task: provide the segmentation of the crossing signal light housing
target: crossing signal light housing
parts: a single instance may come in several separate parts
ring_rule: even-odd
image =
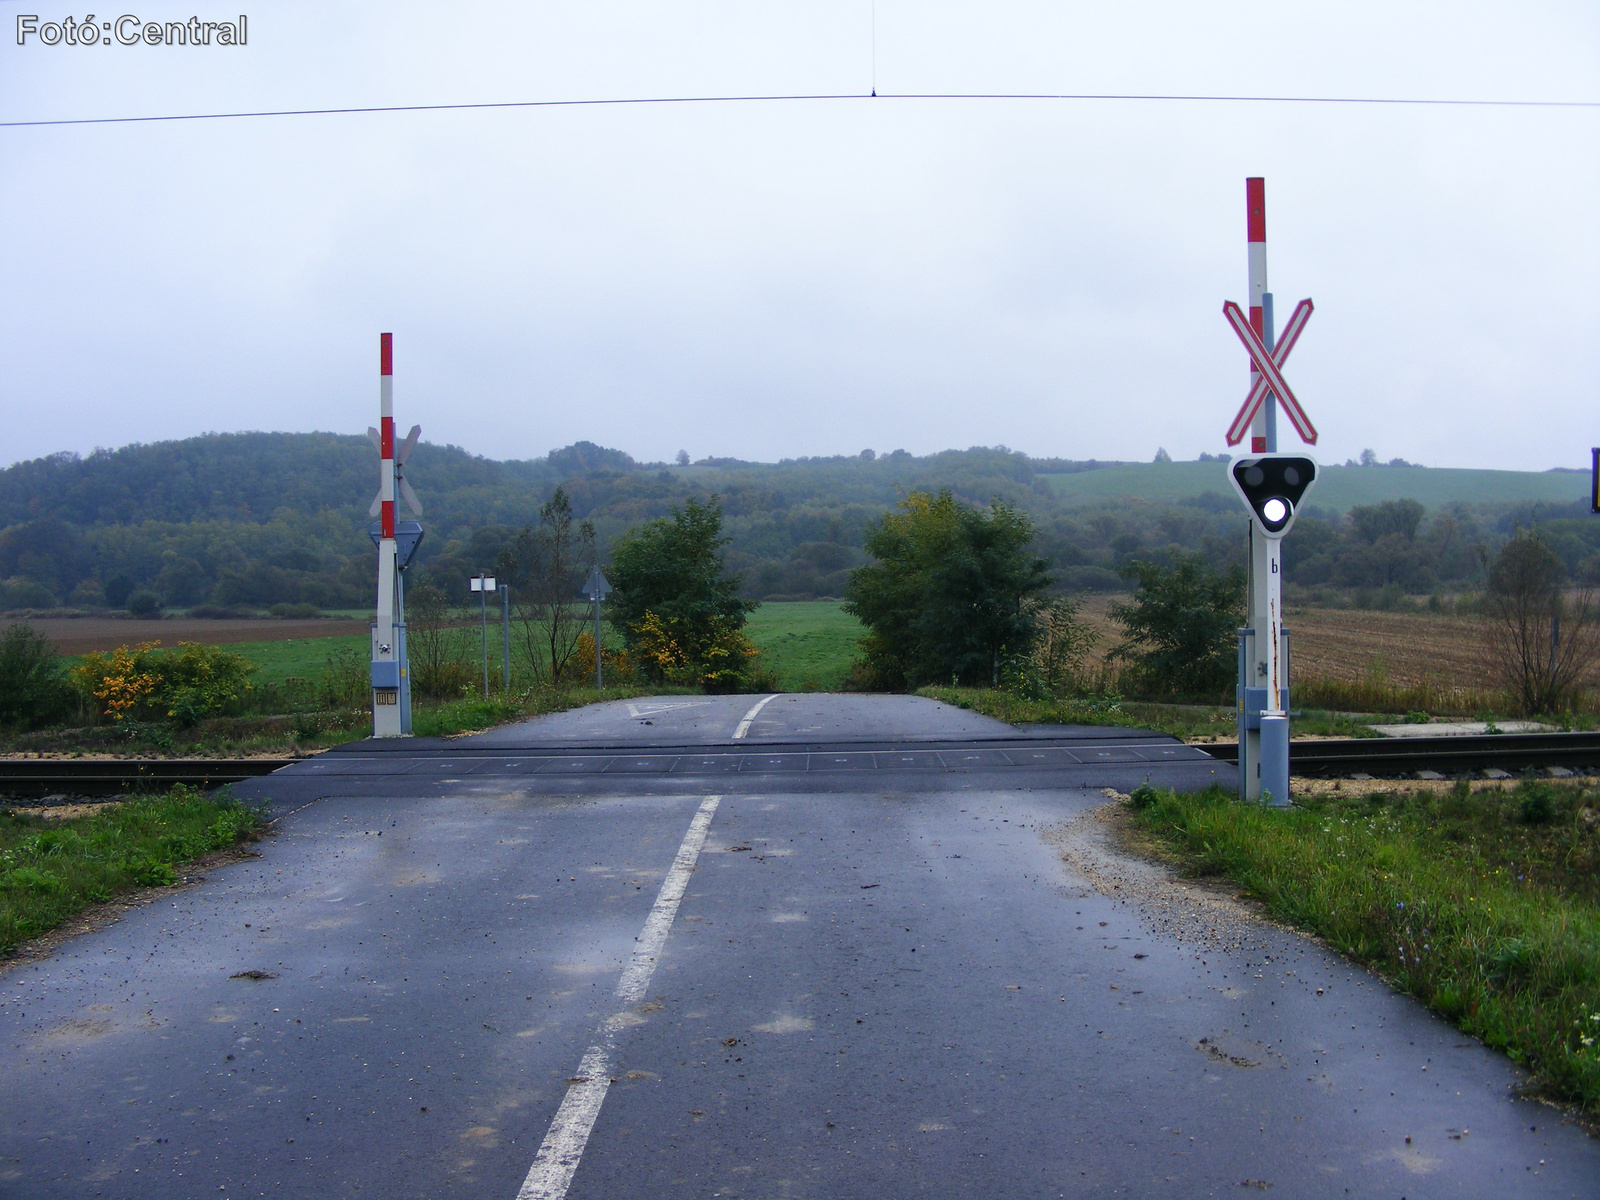
[[[1230,478],[1235,489],[1252,512],[1267,538],[1281,538],[1288,532],[1293,523],[1303,496],[1317,478],[1317,463],[1309,457],[1294,455],[1266,455],[1241,459],[1230,464]]]

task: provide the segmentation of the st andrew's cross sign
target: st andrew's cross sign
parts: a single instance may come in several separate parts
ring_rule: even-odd
[[[1236,303],[1229,301],[1224,303],[1223,313],[1249,352],[1256,375],[1254,385],[1227,432],[1228,445],[1237,445],[1245,436],[1269,392],[1276,394],[1299,435],[1308,444],[1316,444],[1319,435],[1283,377],[1281,370],[1313,311],[1312,301],[1304,298],[1297,306],[1272,350],[1268,351],[1260,336]]]

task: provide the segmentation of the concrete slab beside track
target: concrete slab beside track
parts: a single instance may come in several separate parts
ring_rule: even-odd
[[[1092,864],[1070,845],[1105,803],[1102,787],[1190,780],[1231,767],[1139,731],[1069,731],[1041,739],[913,698],[779,697],[732,737],[759,697],[727,697],[639,716],[613,705],[438,745],[367,745],[239,786],[280,815],[258,858],[223,868],[0,976],[0,1192],[9,1197],[462,1196],[1209,1196],[1267,1187],[1277,1196],[1594,1196],[1600,1145],[1553,1110],[1516,1097],[1517,1069],[1308,940],[1138,871]]]

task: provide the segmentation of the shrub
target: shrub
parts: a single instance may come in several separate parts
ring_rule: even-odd
[[[593,678],[595,669],[595,645],[593,635],[586,631],[578,637],[570,664],[569,674],[573,682],[580,684],[586,683]],[[603,680],[608,686],[634,682],[636,672],[627,650],[613,651],[608,649],[603,651]]]
[[[1590,587],[1569,593],[1565,586],[1567,571],[1563,561],[1536,532],[1520,531],[1506,544],[1489,566],[1485,631],[1490,655],[1501,679],[1525,713],[1555,713],[1570,710],[1584,678],[1600,653],[1600,599]]]
[[[1236,568],[1223,574],[1199,554],[1177,556],[1171,568],[1148,562],[1130,562],[1124,572],[1136,580],[1139,588],[1130,602],[1111,605],[1110,613],[1124,628],[1125,638],[1112,652],[1112,659],[1130,661],[1150,693],[1195,696],[1221,696],[1231,691],[1236,672],[1237,630],[1244,622],[1244,574]]]
[[[320,682],[326,707],[330,709],[351,709],[366,707],[370,698],[371,679],[369,664],[355,650],[342,650],[330,656],[325,663]]]
[[[215,646],[181,642],[177,650],[153,656],[153,664],[158,683],[156,694],[168,717],[186,728],[205,718],[220,715],[231,705],[243,698],[248,688],[248,678],[255,670],[254,664],[243,656]]]
[[[23,577],[12,577],[0,584],[0,608],[11,610],[16,609],[42,609],[54,607],[56,602],[53,594],[43,584],[31,578]]]
[[[149,617],[159,614],[160,610],[159,600],[155,593],[147,589],[140,589],[129,594],[125,603],[125,607],[128,612],[136,616]]]
[[[144,642],[132,647],[122,646],[108,653],[94,652],[84,655],[70,673],[73,682],[97,703],[98,712],[119,722],[136,715],[163,716],[187,727],[205,718],[222,714],[230,705],[242,699],[248,688],[248,677],[255,669],[248,659],[214,646],[183,642],[175,652],[157,652],[155,642]]]
[[[226,619],[249,618],[255,616],[254,612],[246,607],[238,606],[231,607],[212,604],[201,604],[189,608],[187,615],[192,618],[207,619]]]
[[[147,642],[134,647],[122,646],[110,652],[92,652],[84,654],[69,674],[73,682],[97,704],[97,711],[119,722],[134,714],[154,697],[159,681],[155,674],[147,669],[147,662],[157,643]]]
[[[417,694],[439,699],[457,699],[469,694],[481,685],[481,666],[461,658],[446,658],[436,662],[412,660],[410,669],[412,686]]]
[[[1547,784],[1532,781],[1523,784],[1520,789],[1521,795],[1518,807],[1518,816],[1521,823],[1528,825],[1540,825],[1548,823],[1555,814],[1555,798],[1552,788]]]
[[[1145,810],[1155,805],[1160,798],[1160,792],[1149,783],[1138,785],[1130,794],[1131,803],[1136,810]]]
[[[65,715],[71,703],[71,694],[60,657],[51,642],[25,623],[16,623],[9,626],[0,637],[0,723],[32,729],[47,724]]]

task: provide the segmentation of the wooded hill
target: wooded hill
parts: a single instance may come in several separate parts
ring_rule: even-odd
[[[602,548],[633,524],[662,515],[689,496],[721,496],[731,543],[728,558],[751,597],[804,598],[840,594],[868,526],[908,491],[948,489],[970,504],[1004,500],[1029,514],[1060,585],[1078,590],[1126,586],[1117,569],[1129,560],[1197,550],[1222,563],[1242,559],[1244,517],[1218,462],[1135,464],[1039,458],[995,446],[916,457],[903,451],[762,463],[710,458],[688,465],[637,462],[621,452],[581,442],[532,461],[493,461],[451,446],[422,443],[407,470],[427,509],[418,567],[453,594],[464,594],[466,578],[483,569],[560,485],[580,517],[594,521]],[[120,605],[137,589],[149,590],[166,606],[312,604],[324,607],[365,606],[373,588],[367,508],[376,489],[377,459],[364,436],[243,432],[32,460],[0,472],[0,608]],[[1289,543],[1289,580],[1306,586],[1419,591],[1471,583],[1484,555],[1517,526],[1537,522],[1575,573],[1600,565],[1600,526],[1587,517],[1587,477],[1578,474],[1346,466],[1329,468]]]

